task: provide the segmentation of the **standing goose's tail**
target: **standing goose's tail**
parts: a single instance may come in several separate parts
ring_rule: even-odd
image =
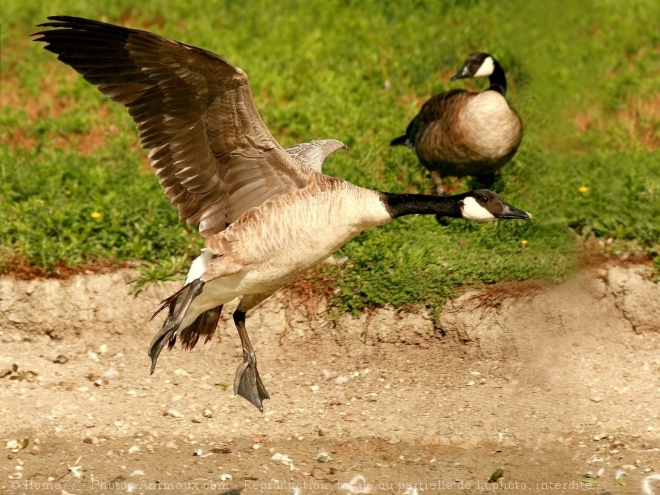
[[[391,141],[390,146],[408,145],[407,144],[408,137],[405,134],[396,138]]]

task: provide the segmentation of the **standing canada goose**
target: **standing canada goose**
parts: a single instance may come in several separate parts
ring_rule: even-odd
[[[236,298],[241,298],[233,317],[242,344],[243,360],[236,373],[233,390],[263,411],[262,400],[270,398],[258,374],[256,356],[245,327],[246,312],[366,229],[386,224],[394,218],[414,213],[433,214],[477,220],[528,219],[532,216],[511,206],[486,189],[448,197],[385,193],[364,189],[320,172],[324,158],[344,145],[337,140],[313,141],[284,150],[271,135],[255,107],[246,73],[211,52],[171,40],[152,33],[75,17],[55,16],[39,26],[53,28],[35,34],[38,41],[114,101],[127,107],[137,126],[142,146],[149,150],[149,158],[164,192],[179,209],[180,219],[198,225],[207,245],[193,262],[182,288],[166,300],[159,311],[168,308],[168,316],[149,348],[153,373],[158,357],[166,343],[171,349],[179,335],[184,348],[191,349],[203,334],[208,342],[215,330],[223,305]]]
[[[392,139],[391,146],[406,145],[415,151],[421,163],[430,171],[438,196],[443,194],[442,176],[473,176],[487,184],[492,182],[496,173],[514,156],[522,140],[522,123],[517,111],[506,101],[506,80],[504,71],[495,58],[487,53],[470,53],[463,66],[450,80],[489,77],[490,86],[482,92],[475,92],[455,89],[437,95],[428,100],[414,119],[409,124],[405,135]]]

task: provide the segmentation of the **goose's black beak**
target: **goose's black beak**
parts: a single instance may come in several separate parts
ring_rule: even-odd
[[[503,210],[495,215],[497,219],[517,219],[528,220],[532,218],[531,214],[524,211],[518,209],[508,203],[502,201]]]
[[[472,76],[471,75],[467,66],[465,66],[459,70],[454,76],[452,76],[450,80],[452,81],[464,78],[468,78]]]

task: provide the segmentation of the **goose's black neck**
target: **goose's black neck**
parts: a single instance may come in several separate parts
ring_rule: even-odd
[[[507,87],[506,79],[504,71],[500,65],[497,60],[493,59],[493,63],[494,67],[493,73],[489,77],[490,87],[487,89],[491,90],[496,91],[505,96]]]
[[[382,202],[392,218],[413,214],[436,214],[441,216],[458,218],[462,217],[461,205],[462,199],[466,196],[465,194],[450,196],[436,196],[416,194],[400,194],[381,192],[380,197]]]

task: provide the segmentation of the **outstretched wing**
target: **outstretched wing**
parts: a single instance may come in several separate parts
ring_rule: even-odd
[[[267,129],[254,104],[247,77],[244,72],[211,52],[171,40],[152,33],[76,17],[54,16],[38,27],[53,28],[36,33],[35,41],[46,43],[45,48],[58,55],[58,59],[69,65],[114,101],[127,107],[137,126],[142,147],[149,150],[150,160],[165,193],[179,210],[179,217],[192,225],[199,223],[200,232],[207,237],[223,230],[246,211],[272,197],[305,186],[310,170],[284,151]]]

